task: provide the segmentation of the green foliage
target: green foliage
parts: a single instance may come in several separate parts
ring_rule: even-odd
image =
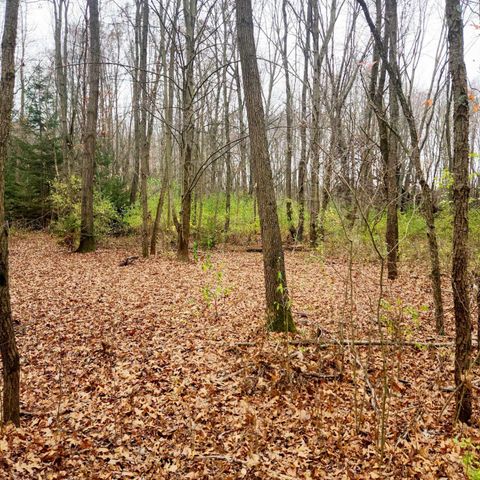
[[[206,275],[206,282],[201,288],[202,297],[203,301],[208,309],[213,308],[214,314],[217,320],[219,317],[219,309],[220,303],[226,299],[231,294],[232,288],[224,284],[224,274],[221,266],[215,266],[211,260],[210,255],[207,255],[201,266],[202,270]]]
[[[380,304],[381,308],[380,321],[386,328],[389,335],[396,340],[410,339],[414,335],[415,331],[420,325],[420,314],[428,311],[428,306],[424,305],[418,308],[408,304],[404,303],[401,299],[397,299],[393,304],[386,299],[382,299]]]
[[[9,220],[21,221],[28,227],[44,227],[50,218],[51,206],[49,202],[50,184],[56,174],[56,170],[62,163],[59,141],[55,133],[57,122],[54,91],[49,79],[38,65],[33,72],[25,92],[25,110],[23,118],[14,125],[8,158],[5,171],[5,189],[6,211]]]
[[[455,439],[455,441],[461,448],[463,452],[462,458],[465,468],[469,480],[480,480],[480,446],[473,443],[470,438],[465,438],[461,440]]]
[[[51,225],[51,228],[54,233],[63,239],[66,244],[72,247],[77,244],[79,238],[81,218],[81,179],[73,175],[68,182],[63,182],[59,180],[52,181],[50,199],[54,214],[54,220]],[[115,230],[121,219],[112,202],[99,191],[94,191],[94,230],[96,238],[101,238],[109,234],[115,233]]]

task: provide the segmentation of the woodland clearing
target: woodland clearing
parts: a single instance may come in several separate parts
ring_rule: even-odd
[[[12,307],[22,361],[22,427],[5,426],[0,435],[0,478],[87,478],[110,479],[130,478],[279,479],[465,478],[465,438],[476,444],[479,429],[452,424],[453,347],[398,346],[394,342],[448,342],[453,340],[451,293],[445,276],[446,336],[436,337],[431,304],[430,283],[422,265],[401,264],[399,279],[394,283],[385,280],[379,313],[379,265],[335,259],[324,260],[313,251],[285,253],[295,320],[300,331],[290,339],[379,339],[380,334],[392,344],[383,346],[345,345],[322,347],[287,344],[285,335],[264,332],[264,293],[261,254],[222,250],[202,252],[191,263],[179,262],[171,252],[119,266],[121,261],[135,252],[135,246],[113,240],[95,253],[76,255],[59,246],[48,234],[15,234],[10,242]],[[383,459],[379,453],[383,411],[384,423]],[[474,395],[474,411],[479,411],[478,396]]]

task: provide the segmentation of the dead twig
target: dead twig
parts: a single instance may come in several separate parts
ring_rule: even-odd
[[[119,264],[119,266],[127,266],[131,264],[138,259],[139,259],[139,256],[131,256],[127,257],[122,261]]]
[[[449,348],[454,347],[454,342],[435,342],[413,341],[385,341],[357,340],[353,341],[349,340],[320,340],[293,340],[289,341],[289,345],[298,346],[314,346],[321,349],[325,349],[334,346],[364,346],[368,347],[387,346],[400,346],[420,348]],[[236,347],[252,347],[258,344],[255,342],[237,342],[230,345],[231,348]]]

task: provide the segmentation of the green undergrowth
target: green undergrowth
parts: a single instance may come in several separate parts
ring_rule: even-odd
[[[198,248],[209,249],[223,243],[238,245],[256,244],[260,243],[260,228],[257,205],[253,198],[247,194],[233,193],[231,199],[229,230],[225,233],[226,209],[226,195],[222,192],[205,195],[194,194],[192,201],[191,228],[192,240]],[[325,241],[313,252],[316,259],[351,256],[358,261],[378,260],[380,254],[386,256],[385,242],[386,220],[385,211],[370,210],[361,214],[330,204],[325,216]],[[138,234],[141,228],[142,216],[139,200],[132,206],[128,206],[128,188],[113,177],[95,190],[95,226],[97,235],[104,237],[115,235]],[[69,186],[61,182],[52,182],[50,200],[54,212],[51,230],[59,236],[67,238],[76,243],[80,223],[80,178],[72,177]],[[418,208],[412,207],[398,214],[400,246],[400,262],[428,261],[428,249],[425,223]],[[451,260],[452,230],[453,215],[450,201],[445,201],[440,204],[436,217],[436,225],[441,263],[444,268],[449,268]],[[172,216],[168,212],[169,204],[176,212],[180,212],[180,188],[174,184],[169,199],[165,198],[162,214],[161,229],[167,237],[176,237]],[[480,261],[480,207],[472,202],[469,214],[472,259],[474,268]],[[160,180],[150,180],[148,202],[151,222],[155,217],[160,189]],[[285,198],[277,203],[280,227],[284,240],[290,242]],[[307,205],[304,224],[305,240],[308,243],[309,218]],[[298,203],[292,201],[294,226],[298,226]]]

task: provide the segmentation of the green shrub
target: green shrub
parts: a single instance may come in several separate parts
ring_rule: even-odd
[[[78,243],[80,230],[81,218],[81,179],[76,176],[71,176],[68,182],[63,182],[59,180],[54,180],[51,185],[51,191],[50,200],[54,215],[54,219],[51,224],[51,229],[54,234],[60,237],[66,245],[73,247]],[[94,191],[94,230],[96,238],[100,239],[110,234],[117,233],[118,225],[122,225],[122,219],[110,200],[106,198],[100,192]]]

